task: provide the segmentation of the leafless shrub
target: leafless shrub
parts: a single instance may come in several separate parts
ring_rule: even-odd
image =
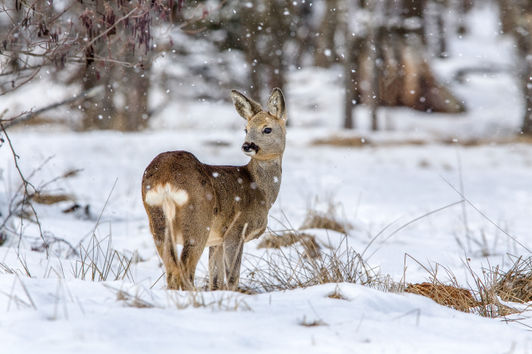
[[[519,257],[515,259],[513,264],[508,271],[502,272],[497,268],[495,269],[496,279],[493,288],[494,291],[503,301],[518,302],[524,303],[532,301],[532,257],[523,258]]]
[[[50,192],[46,190],[53,184],[65,179],[76,176],[80,170],[75,169],[71,169],[39,185],[35,185],[32,180],[44,167],[52,158],[46,159],[43,163],[28,174],[23,174],[19,160],[19,156],[16,152],[13,144],[1,121],[0,127],[8,143],[13,160],[14,166],[18,174],[20,180],[20,184],[6,203],[7,209],[0,220],[0,245],[6,241],[9,235],[18,235],[18,246],[20,246],[23,237],[22,232],[22,225],[24,220],[37,225],[39,232],[40,240],[36,242],[41,244],[39,245],[34,244],[31,249],[46,252],[47,256],[51,245],[62,243],[72,248],[66,240],[47,234],[42,228],[39,217],[33,203],[49,205],[55,204],[60,202],[75,199],[72,196],[65,193]],[[18,217],[22,220],[20,230],[15,230],[11,223],[14,217]]]

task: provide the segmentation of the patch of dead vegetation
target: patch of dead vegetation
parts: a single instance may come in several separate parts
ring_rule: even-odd
[[[312,141],[310,145],[317,146],[326,146],[347,147],[359,147],[370,146],[373,144],[366,137],[358,136],[330,136],[332,137],[320,138]]]
[[[306,216],[299,230],[312,229],[325,229],[335,231],[346,235],[348,229],[350,228],[350,225],[347,225],[339,221],[332,215],[318,212],[314,211],[309,211]]]
[[[217,140],[206,140],[202,142],[202,145],[204,145],[212,147],[230,147],[231,145],[231,143],[227,141]]]
[[[361,136],[338,136],[334,135],[330,137],[320,138],[316,139],[311,142],[311,146],[354,147],[352,148],[373,147],[415,146],[419,146],[431,144],[456,145],[466,147],[472,147],[490,145],[526,144],[532,144],[532,135],[524,135],[522,134],[511,137],[491,139],[469,138],[464,139],[446,138],[435,138],[431,140],[418,139],[384,140],[375,141]]]
[[[255,257],[256,262],[252,262],[253,256],[248,256],[248,262],[244,264],[244,275],[241,282],[241,287],[247,289],[254,293],[260,293],[301,288],[330,283],[351,283],[383,288],[388,283],[375,269],[370,267],[363,259],[361,255],[348,245],[347,235],[337,248],[327,248],[318,257],[312,258],[307,255],[308,251],[294,243],[281,249],[277,252],[269,252],[259,257]]]
[[[423,265],[418,261],[407,255],[429,273],[429,281],[424,283],[410,284],[405,288],[405,292],[413,293],[425,296],[430,298],[439,304],[450,307],[463,312],[472,313],[485,317],[493,318],[504,317],[524,311],[506,305],[500,302],[497,289],[499,274],[498,268],[493,268],[483,269],[481,275],[477,274],[471,267],[468,261],[465,264],[470,276],[470,281],[473,285],[466,289],[460,286],[453,273],[446,268],[438,264],[434,267],[427,267]],[[440,280],[439,269],[443,269],[448,278],[445,282]]]
[[[53,194],[43,193],[39,192],[31,196],[31,200],[38,204],[49,205],[57,204],[58,203],[68,201],[74,201],[74,197],[70,195],[66,194]]]
[[[297,244],[301,245],[303,248],[305,253],[304,257],[315,258],[320,256],[320,246],[316,240],[315,236],[307,233],[301,233],[290,230],[281,234],[277,233],[272,233],[263,237],[257,248],[280,249],[281,247],[285,247]]]
[[[304,327],[313,327],[324,326],[328,326],[328,324],[326,322],[319,318],[310,320],[306,318],[306,316],[303,317],[303,318],[298,321],[298,324]]]
[[[335,290],[327,295],[328,298],[339,300],[345,300],[345,301],[349,300],[348,298],[343,295],[339,287],[337,285],[335,289]]]
[[[335,231],[343,234],[347,234],[349,230],[353,228],[351,224],[339,220],[337,216],[337,209],[334,204],[330,201],[327,212],[322,212],[314,210],[311,208],[308,209],[306,215],[302,224],[299,228],[299,230],[314,229],[325,229]]]
[[[479,305],[478,301],[476,301],[471,291],[450,285],[446,285],[434,283],[423,282],[423,283],[408,284],[404,292],[421,295],[428,297],[440,304],[446,306],[451,307],[459,311],[468,312],[471,307],[474,307]]]

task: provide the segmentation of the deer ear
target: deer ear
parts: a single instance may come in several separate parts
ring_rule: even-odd
[[[271,94],[267,104],[268,110],[270,114],[281,120],[286,121],[286,115],[285,100],[282,91],[278,88],[274,88]]]
[[[236,90],[232,90],[231,93],[232,100],[237,112],[244,118],[248,120],[261,111],[263,110],[260,104],[248,98],[244,95]]]

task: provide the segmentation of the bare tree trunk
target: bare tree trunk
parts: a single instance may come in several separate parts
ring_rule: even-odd
[[[518,48],[521,55],[521,74],[522,90],[525,102],[525,109],[522,126],[522,133],[532,135],[532,4],[529,3],[527,6],[523,6],[519,16],[516,21],[517,26],[514,31],[516,38]]]
[[[240,7],[240,11],[244,20],[242,22],[242,32],[240,36],[243,40],[244,51],[247,63],[249,67],[249,73],[250,87],[249,94],[253,97],[257,99],[261,97],[262,82],[261,78],[262,64],[263,62],[257,47],[258,43],[258,40],[262,35],[261,31],[256,32],[260,21],[260,13],[258,13],[255,6],[250,8],[242,4]],[[253,5],[257,5],[257,1],[255,1]]]
[[[447,49],[447,33],[446,29],[444,16],[445,10],[448,5],[446,0],[436,0],[433,4],[434,9],[434,13],[436,17],[436,27],[437,45],[437,49],[436,53],[439,58],[445,58],[448,56]],[[458,18],[463,18],[461,13]]]
[[[123,104],[119,109],[113,125],[113,129],[124,131],[137,131],[146,128],[149,116],[148,107],[148,95],[150,83],[150,61],[149,57],[142,65],[138,65],[134,67],[118,67],[116,71],[117,75],[116,79],[119,83],[116,93],[123,97]],[[129,43],[126,47],[126,61],[131,62],[135,61],[134,54],[134,43]]]
[[[499,6],[499,16],[501,25],[501,29],[503,33],[507,34],[511,34],[515,28],[516,8],[514,0],[498,0]]]
[[[111,129],[112,121],[116,114],[113,100],[114,92],[112,83],[113,79],[113,72],[111,64],[103,64],[99,67],[94,63],[90,63],[84,70],[82,74],[82,85],[84,92],[100,85],[104,87],[102,96],[93,99],[87,100],[82,103],[83,111],[82,130],[101,129]]]
[[[458,5],[458,15],[459,13],[458,21],[457,32],[459,35],[463,35],[467,33],[468,31],[465,19],[465,15],[470,12],[474,5],[474,0],[458,0],[459,4]]]
[[[426,6],[426,0],[403,0],[402,7],[402,16],[404,20],[408,23],[404,28],[408,27],[408,32],[413,34],[417,34],[422,41],[423,45],[427,45],[427,40],[425,30],[425,18],[424,13]]]
[[[525,106],[521,130],[525,134],[532,135],[532,2],[529,0],[499,0],[500,15],[503,33],[513,33],[520,58],[519,65],[519,73],[521,80],[521,85]]]
[[[22,17],[22,8],[21,8],[18,0],[12,0],[11,8],[13,9],[12,13],[12,17],[13,23],[17,24],[17,25],[21,23]],[[16,71],[20,68],[19,57],[19,53],[15,52],[10,56],[8,66],[10,67],[12,71]],[[9,31],[9,28],[7,28],[2,31]],[[17,41],[19,37],[15,37],[16,42]]]
[[[382,56],[382,50],[383,38],[385,30],[381,25],[381,20],[378,16],[384,16],[383,10],[377,0],[372,0],[370,7],[371,16],[368,28],[368,49],[371,74],[370,104],[371,118],[371,128],[374,132],[378,130],[378,110],[380,95],[380,82],[383,76],[382,69],[383,69]]]
[[[285,0],[270,0],[271,5],[269,14],[270,20],[271,37],[269,55],[270,77],[270,88],[277,87],[284,91],[285,83],[285,72],[286,70],[284,60],[284,44],[286,40],[288,26],[283,19],[285,16],[283,12],[287,9]]]
[[[318,33],[315,55],[315,59],[314,61],[316,66],[325,67],[329,67],[336,59],[335,44],[334,37],[337,29],[338,19],[338,0],[326,0],[326,12],[322,20]]]
[[[353,114],[355,95],[355,78],[356,66],[353,57],[353,45],[355,41],[354,34],[351,30],[350,26],[350,22],[352,18],[351,0],[343,0],[342,4],[343,6],[342,10],[344,13],[343,19],[344,45],[344,59],[343,63],[344,73],[344,129],[352,129],[356,126],[353,118]]]

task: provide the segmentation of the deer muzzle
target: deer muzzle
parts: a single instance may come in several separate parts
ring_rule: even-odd
[[[250,155],[254,155],[259,152],[259,148],[256,144],[252,143],[245,142],[242,146],[242,150],[243,150],[245,154]]]

